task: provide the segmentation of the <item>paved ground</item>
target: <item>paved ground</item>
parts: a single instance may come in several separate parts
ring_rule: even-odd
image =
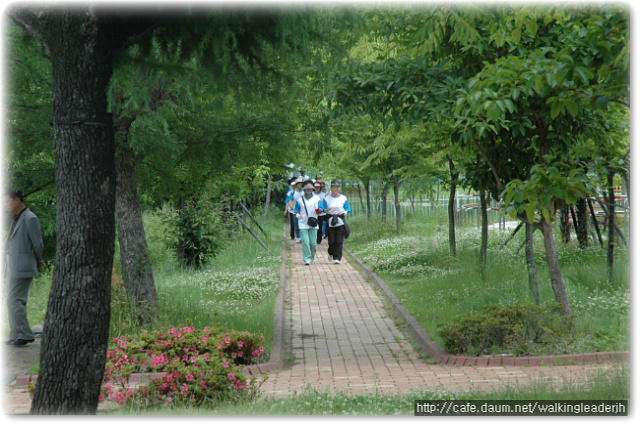
[[[346,258],[339,265],[328,262],[326,255],[326,241],[319,247],[317,259],[309,266],[303,266],[300,245],[288,241],[293,266],[290,279],[290,297],[284,326],[290,326],[291,343],[290,352],[292,365],[284,370],[271,373],[262,388],[265,394],[278,397],[299,393],[306,388],[352,394],[395,394],[407,392],[436,391],[449,394],[469,391],[532,385],[538,382],[549,382],[558,386],[573,383],[579,386],[589,374],[601,372],[615,366],[604,364],[565,366],[501,366],[497,367],[465,366],[435,364],[417,352],[386,312],[383,303],[361,273],[352,266]],[[29,396],[25,391],[7,386],[5,391],[4,414],[28,413],[30,406]],[[22,348],[11,348],[13,362],[7,372],[14,374],[26,373],[26,351],[18,352]],[[36,353],[36,345],[30,349]]]

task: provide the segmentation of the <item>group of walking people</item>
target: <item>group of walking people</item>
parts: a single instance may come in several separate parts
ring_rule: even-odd
[[[326,193],[326,187],[324,182],[299,177],[293,180],[285,201],[286,206],[284,214],[289,217],[290,233],[291,238],[302,245],[303,260],[305,265],[310,265],[315,259],[318,245],[322,243],[323,237],[328,243],[328,261],[337,264],[341,263],[344,238],[349,236],[349,228],[346,222],[347,214],[351,211],[347,197],[341,193],[341,182],[333,179],[330,184],[330,192]]]

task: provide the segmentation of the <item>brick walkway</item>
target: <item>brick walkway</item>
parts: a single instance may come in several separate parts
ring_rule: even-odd
[[[329,262],[326,257],[326,241],[319,248],[316,260],[309,266],[303,266],[300,245],[288,242],[293,266],[290,281],[290,306],[286,323],[290,324],[292,344],[290,348],[293,364],[287,369],[270,374],[262,388],[265,393],[276,395],[290,395],[308,388],[325,391],[353,394],[392,394],[430,390],[449,393],[457,393],[474,389],[481,390],[529,385],[541,381],[559,385],[582,382],[588,374],[602,371],[613,366],[606,364],[596,364],[565,366],[464,366],[435,364],[419,354],[385,310],[383,302],[363,276],[346,258],[338,265]]]
[[[566,366],[468,366],[435,363],[419,353],[389,317],[381,299],[363,276],[346,257],[339,265],[328,262],[326,252],[326,241],[319,247],[316,259],[310,266],[303,266],[300,245],[287,241],[292,266],[284,327],[285,343],[290,335],[292,341],[286,356],[291,356],[292,364],[282,370],[269,373],[269,379],[261,386],[265,395],[284,396],[302,392],[305,388],[349,394],[373,394],[388,395],[409,392],[434,391],[447,394],[465,392],[469,390],[487,390],[531,385],[540,382],[561,386],[571,383],[580,385],[590,373],[599,373],[617,366],[606,363]],[[4,414],[28,414],[30,407],[30,399],[25,389],[5,389]]]

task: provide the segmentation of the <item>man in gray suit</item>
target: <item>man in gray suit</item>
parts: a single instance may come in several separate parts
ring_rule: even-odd
[[[38,217],[24,204],[22,192],[16,191],[6,191],[4,199],[6,208],[13,216],[12,224],[6,242],[6,276],[7,288],[6,292],[10,329],[9,340],[5,343],[16,346],[22,346],[34,341],[34,336],[28,321],[26,305],[29,291],[33,278],[38,275],[38,270],[44,263],[42,255],[43,247],[43,241]]]

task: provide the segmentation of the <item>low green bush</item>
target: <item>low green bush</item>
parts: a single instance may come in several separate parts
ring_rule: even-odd
[[[260,383],[254,376],[248,380],[242,372],[243,366],[259,362],[264,352],[264,337],[247,332],[230,331],[222,328],[198,330],[190,327],[180,329],[172,328],[165,332],[144,332],[135,338],[123,337],[113,339],[108,351],[101,400],[113,400],[122,405],[129,403],[144,407],[163,405],[179,405],[202,406],[230,400],[251,399],[257,395]],[[148,383],[134,387],[128,381],[132,373],[158,373],[158,377]]]
[[[562,315],[560,303],[548,303],[543,305],[525,304],[503,306],[497,305],[486,306],[480,312],[461,315],[453,322],[439,327],[438,334],[443,342],[443,348],[451,353],[475,356],[495,352],[510,352],[516,356],[529,355],[536,351],[536,345],[554,344],[559,341],[571,341],[574,318]]]

